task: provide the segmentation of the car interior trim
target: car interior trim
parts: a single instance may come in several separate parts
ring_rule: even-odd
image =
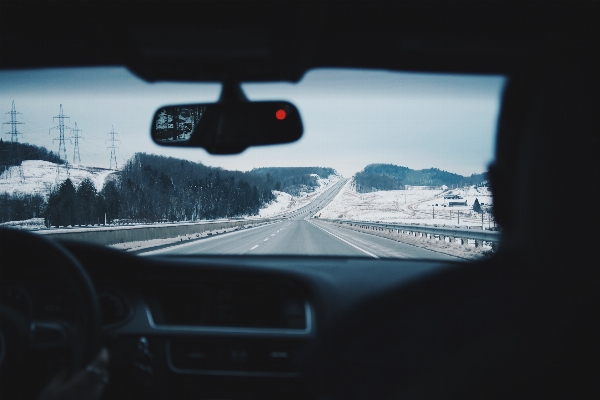
[[[239,377],[282,378],[297,378],[300,374],[297,372],[276,372],[262,371],[218,370],[183,368],[174,366],[172,358],[171,343],[169,339],[166,343],[166,359],[168,367],[171,371],[179,374],[194,375],[219,376]]]
[[[309,302],[305,302],[305,314],[306,324],[304,329],[282,328],[264,328],[242,327],[207,326],[170,325],[156,324],[152,316],[151,310],[147,306],[145,307],[149,325],[152,329],[167,332],[179,332],[183,331],[187,332],[210,333],[221,333],[226,334],[230,333],[241,334],[264,334],[295,335],[308,335],[312,333],[313,329],[313,316],[312,309]]]

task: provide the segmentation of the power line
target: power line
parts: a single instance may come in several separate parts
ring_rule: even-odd
[[[6,134],[10,134],[11,136],[11,142],[18,142],[18,135],[24,135],[20,132],[18,132],[16,125],[21,124],[23,124],[23,122],[19,122],[15,119],[17,114],[21,114],[20,112],[16,112],[14,99],[12,102],[12,109],[11,111],[6,113],[6,114],[10,114],[11,120],[10,122],[5,122],[2,124],[11,124],[11,131],[9,132],[4,133]]]
[[[74,149],[73,164],[81,164],[79,149],[79,145],[78,142],[79,138],[84,138],[78,134],[82,131],[81,130],[77,128],[77,124],[75,121],[75,128],[71,130],[72,135],[74,132],[74,136],[70,137],[74,139]]]
[[[111,130],[112,131],[107,134],[110,135],[110,139],[106,140],[106,142],[111,142],[111,145],[106,148],[111,150],[110,167],[110,169],[118,169],[117,165],[117,161],[115,149],[119,148],[115,146],[115,142],[119,141],[121,140],[115,139],[115,135],[119,134],[115,132],[114,131],[114,125]],[[114,168],[113,167],[113,161],[114,163]]]
[[[58,116],[53,117],[53,122],[57,117],[59,120],[59,124],[56,126],[49,129],[49,134],[52,129],[59,129],[59,137],[52,140],[59,140],[59,147],[58,156],[64,161],[65,165],[67,178],[69,178],[69,167],[66,149],[64,132],[65,128],[73,129],[64,125],[64,119],[69,117],[64,115],[63,112],[62,104],[60,104],[60,111]],[[61,165],[57,164],[57,170],[56,183],[58,184],[60,181],[60,166]]]

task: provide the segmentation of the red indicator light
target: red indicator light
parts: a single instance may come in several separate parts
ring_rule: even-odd
[[[282,120],[285,119],[286,115],[286,114],[285,110],[281,109],[280,109],[276,111],[276,117],[278,120]]]

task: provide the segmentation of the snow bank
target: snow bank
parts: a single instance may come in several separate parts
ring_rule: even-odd
[[[45,228],[44,218],[32,218],[32,219],[17,221],[11,221],[0,224],[0,226],[19,228],[26,229],[36,229]]]

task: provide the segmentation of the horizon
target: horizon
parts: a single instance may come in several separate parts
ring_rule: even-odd
[[[201,149],[159,147],[150,140],[150,123],[155,110],[167,104],[211,103],[218,100],[221,85],[210,83],[183,83],[163,82],[151,84],[140,80],[123,67],[9,71],[0,71],[0,112],[3,116],[3,139],[9,138],[11,101],[15,101],[19,131],[24,135],[18,141],[45,147],[58,155],[57,130],[49,130],[58,124],[59,104],[63,105],[66,128],[76,125],[82,130],[79,144],[82,166],[110,168],[109,133],[113,126],[117,136],[117,166],[122,165],[137,152],[170,156],[225,169],[247,172],[255,168],[323,166],[334,169],[342,176],[353,176],[367,165],[375,163],[400,165],[416,170],[435,168],[465,176],[486,172],[493,157],[496,125],[505,78],[501,76],[479,76],[440,74],[405,73],[376,70],[324,69],[308,71],[298,83],[242,83],[243,90],[250,101],[279,99],[289,101],[298,107],[305,127],[303,136],[298,142],[282,145],[253,147],[236,156],[214,156]],[[73,163],[73,144],[67,140],[67,161]],[[71,129],[65,129],[65,139],[71,137]]]
[[[267,166],[255,167],[249,170],[242,170],[228,169],[218,166],[212,166],[204,164],[198,161],[187,160],[187,159],[170,156],[166,156],[161,154],[145,153],[152,155],[173,158],[179,160],[184,160],[199,164],[213,168],[221,169],[225,171],[238,172],[251,172],[258,169],[285,168],[327,168],[332,169],[340,176],[344,178],[353,178],[355,174],[363,171],[368,165],[390,165],[410,169],[414,171],[420,171],[433,169],[454,174],[465,177],[469,177],[473,175],[478,175],[487,173],[489,171],[477,172],[468,175],[464,175],[451,171],[446,170],[436,167],[430,167],[418,169],[403,165],[384,163],[373,163],[365,165],[365,167],[349,176],[340,175],[338,171],[333,167],[316,165],[310,166]],[[96,168],[108,170],[112,168],[101,167],[90,165],[69,163],[70,167]],[[31,143],[23,142],[17,142],[20,144],[26,144],[41,147]],[[42,146],[44,148],[51,153],[56,155],[57,153]],[[23,160],[26,161],[45,161],[43,160]],[[118,168],[113,171],[118,172],[122,168]],[[133,156],[125,162],[128,162]],[[320,177],[324,179],[328,177]],[[3,138],[0,138],[1,142]]]

